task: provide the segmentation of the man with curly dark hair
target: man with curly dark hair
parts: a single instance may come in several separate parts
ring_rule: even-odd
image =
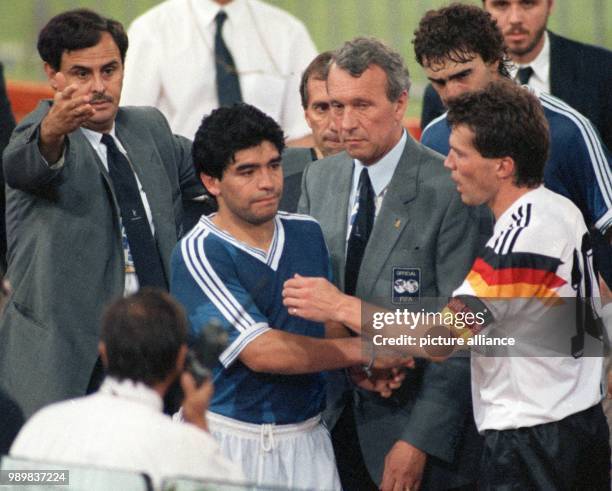
[[[421,66],[445,63],[449,61],[459,64],[469,63],[479,56],[487,66],[491,66],[502,76],[509,76],[509,68],[502,36],[495,24],[487,16],[479,15],[477,7],[455,4],[447,8],[428,11],[421,20],[418,28],[415,32],[413,41],[416,60]]]
[[[450,9],[449,13],[455,18],[455,22],[448,22],[449,33],[444,30],[441,10],[429,10],[421,21],[414,40],[416,58],[419,64],[423,65],[423,55],[427,54],[429,58],[439,60],[449,56],[448,45],[454,46],[453,40],[458,42],[462,46],[450,55],[455,61],[460,62],[470,61],[469,57],[470,53],[479,53],[487,65],[501,59],[505,61],[499,64],[500,75],[509,76],[509,63],[506,59],[502,35],[490,31],[496,28],[485,18],[480,18],[480,22],[475,22],[469,9]],[[421,128],[425,129],[432,121],[442,115],[446,110],[441,96],[431,83],[425,87],[421,116]],[[465,26],[465,33],[461,28],[461,19],[467,20],[466,15],[470,16],[471,22],[467,22]],[[438,45],[439,35],[446,36],[447,42]],[[492,37],[501,39],[502,42],[487,43]],[[479,28],[488,34],[483,37],[479,36]],[[417,43],[420,51],[416,52]],[[464,48],[472,47],[466,52]],[[470,10],[476,7],[470,6]]]
[[[608,284],[612,284],[612,170],[610,154],[596,130],[588,119],[554,96],[530,88],[524,90],[534,90],[542,105],[549,124],[551,139],[549,157],[543,174],[546,187],[570,199],[580,209],[593,237],[596,267]],[[413,40],[416,58],[423,68],[432,85],[445,104],[462,93],[482,89],[492,82],[508,77],[506,52],[503,35],[490,14],[475,6],[453,4],[447,7],[427,13],[421,20]],[[423,144],[445,155],[449,152],[450,127],[444,114],[431,122],[425,129],[422,136]]]
[[[284,134],[276,122],[253,106],[240,104],[232,107],[217,109],[204,119],[196,134],[193,149],[194,166],[205,186],[218,202],[219,213],[204,217],[179,244],[173,255],[171,292],[185,305],[190,319],[192,336],[196,336],[215,319],[227,333],[230,345],[220,356],[214,371],[216,391],[208,415],[211,432],[219,441],[225,455],[241,463],[248,479],[260,484],[309,489],[339,489],[340,485],[329,433],[321,423],[321,413],[325,405],[325,382],[322,371],[353,366],[370,360],[362,351],[359,337],[350,337],[342,325],[307,321],[291,315],[282,303],[282,283],[296,275],[330,277],[330,261],[320,226],[312,217],[277,212],[283,185],[281,155],[284,145]]]

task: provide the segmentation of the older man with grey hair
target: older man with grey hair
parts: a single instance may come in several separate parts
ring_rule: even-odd
[[[408,101],[409,75],[400,55],[376,39],[358,38],[346,43],[336,52],[329,70],[327,85],[336,126],[345,145],[345,152],[311,163],[304,173],[299,210],[313,216],[320,222],[331,254],[334,277],[339,288],[345,292],[388,309],[403,308],[422,309],[429,299],[448,296],[461,282],[474,258],[478,239],[477,224],[461,201],[440,156],[413,140],[401,125]],[[470,446],[466,434],[475,435],[471,414],[469,362],[464,358],[452,358],[438,365],[419,361],[415,369],[408,371],[402,387],[388,400],[347,383],[343,374],[336,374],[335,391],[330,392],[330,425],[343,488],[352,490],[445,489],[470,485],[478,461],[477,444]],[[295,278],[285,284],[297,287],[311,278]],[[292,307],[289,313],[300,316],[300,307]],[[363,380],[365,375],[353,373],[353,380]]]

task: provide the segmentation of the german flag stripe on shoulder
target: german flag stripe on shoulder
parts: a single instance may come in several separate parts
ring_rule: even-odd
[[[482,298],[504,298],[535,297],[543,299],[558,299],[557,289],[567,282],[556,274],[561,262],[558,258],[530,253],[514,252],[507,254],[496,254],[493,249],[487,247],[484,254],[476,260],[467,278],[476,295]]]

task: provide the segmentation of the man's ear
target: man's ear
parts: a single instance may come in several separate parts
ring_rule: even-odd
[[[495,77],[499,74],[500,66],[501,65],[503,61],[501,60],[496,60],[486,64],[486,68],[493,78],[495,81]]]
[[[49,81],[51,88],[55,91],[59,90],[58,89],[57,83],[55,77],[58,72],[51,67],[46,61],[44,64],[44,70],[47,77]]]
[[[106,370],[108,367],[108,356],[106,346],[104,342],[100,341],[98,345],[98,351],[104,367]]]
[[[184,343],[180,348],[179,352],[177,356],[176,367],[177,373],[181,373],[184,369],[185,361],[188,349],[186,345]]]
[[[511,179],[515,176],[516,166],[514,160],[510,157],[504,157],[499,160],[497,166],[497,174],[500,179]]]
[[[409,96],[408,95],[408,91],[404,89],[395,103],[397,105],[395,113],[398,122],[402,122],[408,105]]]
[[[220,192],[220,188],[219,183],[220,179],[211,176],[204,173],[200,173],[199,176],[202,183],[210,194],[215,197],[219,196]]]

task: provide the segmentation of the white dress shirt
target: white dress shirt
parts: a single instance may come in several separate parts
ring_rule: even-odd
[[[20,431],[10,451],[11,456],[37,460],[89,465],[148,473],[157,489],[163,477],[182,475],[202,479],[231,480],[242,480],[243,476],[238,466],[221,456],[218,445],[210,434],[188,423],[178,423],[162,413],[162,401],[158,393],[143,384],[127,380],[121,382],[108,377],[97,393],[87,396],[50,405],[36,413]]]
[[[158,107],[168,119],[174,132],[193,139],[202,118],[218,106],[214,57],[215,17],[221,8],[228,14],[221,33],[233,57],[238,71],[243,101],[259,108],[278,122],[290,139],[308,135],[310,131],[305,121],[299,95],[299,81],[303,70],[318,53],[304,25],[285,11],[257,0],[235,0],[222,7],[211,0],[166,0],[135,20],[129,30],[129,48],[126,61],[122,100],[122,105],[148,105]]]
[[[358,160],[354,159],[354,168],[349,201],[347,235],[346,240],[348,244],[353,222],[358,208],[358,201],[359,197],[358,192],[359,179],[363,168],[367,167],[369,176],[375,195],[375,217],[377,217],[382,204],[383,199],[394,173],[404,149],[407,139],[406,131],[404,130],[400,139],[396,145],[384,156],[379,161],[374,164],[367,166]]]
[[[542,92],[550,93],[550,42],[546,30],[543,35],[544,37],[544,44],[542,50],[534,60],[526,64],[514,64],[509,71],[513,79],[518,80],[517,76],[519,68],[523,68],[529,66],[534,70],[527,84],[529,86]]]

